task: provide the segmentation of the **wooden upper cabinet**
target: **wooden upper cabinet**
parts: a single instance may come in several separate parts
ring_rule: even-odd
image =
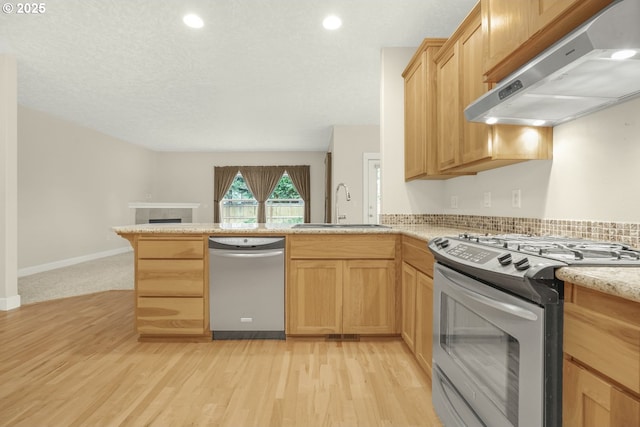
[[[480,4],[478,3],[452,36],[438,53],[435,59],[437,68],[437,127],[439,168],[443,171],[461,174],[475,173],[527,160],[550,159],[552,155],[552,129],[531,127],[500,125],[489,126],[483,123],[468,122],[464,116],[464,108],[489,90],[489,85],[485,83],[482,76],[484,43]]]
[[[562,37],[567,34],[609,4],[611,0],[481,0],[484,47],[483,73],[487,82],[499,82]]]
[[[458,43],[452,43],[439,57],[437,65],[437,148],[438,168],[443,171],[460,163],[459,144],[460,140],[461,108],[459,89],[460,68],[459,64]]]
[[[461,80],[462,90],[460,94],[462,100],[461,111],[461,117],[463,128],[462,148],[460,157],[463,164],[491,157],[491,149],[488,139],[489,126],[482,123],[469,122],[464,117],[463,112],[464,108],[488,91],[488,85],[483,81],[482,72],[482,62],[483,56],[482,52],[483,40],[480,16],[476,13],[477,17],[473,19],[462,35],[460,42],[460,53],[461,67],[463,71]]]
[[[437,71],[434,56],[447,39],[434,39],[430,38],[424,40],[414,55],[403,73],[405,84],[405,181],[416,179],[438,179],[452,177],[456,174],[441,174],[437,157],[436,110],[436,89]]]
[[[426,173],[426,162],[427,158],[426,149],[426,121],[427,123],[425,100],[426,102],[424,63],[422,58],[426,53],[418,51],[418,59],[410,65],[403,75],[405,82],[404,90],[405,98],[404,112],[405,116],[405,181],[418,177]]]

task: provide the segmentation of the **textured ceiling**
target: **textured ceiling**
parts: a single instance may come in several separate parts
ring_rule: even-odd
[[[448,37],[477,0],[212,0],[190,1],[165,0],[46,0],[46,13],[38,15],[0,14],[0,50],[15,54],[18,61],[18,104],[40,110],[130,142],[160,151],[326,151],[333,125],[357,125],[380,124],[380,50],[384,47],[418,46],[424,37]],[[331,33],[323,29],[320,21],[330,12],[342,17],[343,27]],[[185,12],[196,12],[206,21],[203,29],[190,29],[181,22]]]

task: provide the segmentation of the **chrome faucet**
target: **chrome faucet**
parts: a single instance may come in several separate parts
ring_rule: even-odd
[[[338,204],[338,194],[341,187],[344,188],[346,200],[347,202],[351,200],[351,196],[348,187],[343,183],[339,183],[337,186],[336,190],[335,205],[335,213],[336,223],[340,223],[341,218],[342,219],[346,219],[346,215],[339,215]]]

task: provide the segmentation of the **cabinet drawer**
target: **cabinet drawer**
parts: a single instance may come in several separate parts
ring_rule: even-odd
[[[625,317],[625,313],[635,312],[636,319],[638,304],[630,301],[583,289],[575,285],[573,295],[575,303],[565,303],[564,310],[564,352],[605,375],[636,393],[640,393],[640,324],[630,322]],[[581,304],[581,294],[585,294],[585,303],[592,304],[596,302],[591,294],[599,294],[600,306],[602,310],[594,310]],[[618,306],[617,312],[608,310]]]
[[[137,258],[140,259],[201,259],[204,257],[204,243],[202,239],[168,239],[164,240],[160,239],[139,239],[137,246]]]
[[[142,334],[159,335],[204,335],[204,298],[155,298],[139,297],[137,300],[137,325],[138,333]]]
[[[427,247],[427,242],[421,240],[405,236],[403,237],[402,256],[403,261],[408,263],[417,269],[421,271],[430,277],[433,277],[434,257]]]
[[[396,235],[360,235],[338,236],[304,235],[302,236],[293,236],[289,237],[289,253],[291,259],[394,259],[396,248]]]
[[[138,259],[136,282],[138,296],[203,296],[204,280],[204,265],[202,260],[166,260]]]

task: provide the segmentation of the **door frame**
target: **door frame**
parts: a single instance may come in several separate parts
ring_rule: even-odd
[[[376,218],[371,222],[369,219],[369,213],[368,209],[369,203],[369,170],[368,166],[370,161],[376,161],[380,162],[381,158],[380,153],[364,152],[363,155],[363,181],[362,179],[363,187],[363,196],[362,201],[363,217],[363,223],[374,223],[378,223],[378,218]]]

